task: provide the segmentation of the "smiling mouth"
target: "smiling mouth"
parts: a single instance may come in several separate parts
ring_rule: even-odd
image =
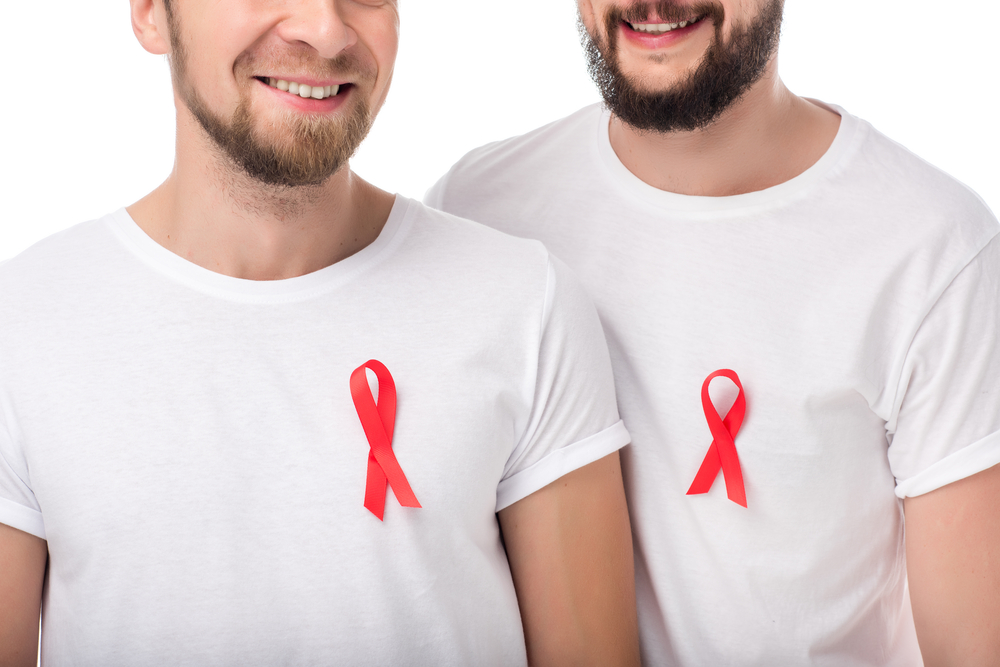
[[[672,23],[637,23],[625,22],[632,30],[641,33],[653,35],[661,35],[675,30],[693,25],[703,20],[706,16],[700,16],[693,19]]]
[[[275,78],[271,77],[254,77],[259,81],[273,88],[304,98],[310,98],[318,100],[322,100],[339,94],[342,89],[346,89],[350,84],[322,86],[312,86]]]

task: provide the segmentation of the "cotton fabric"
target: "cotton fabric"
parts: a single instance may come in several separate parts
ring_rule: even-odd
[[[524,665],[526,657],[518,607],[495,514],[558,478],[621,448],[629,439],[617,413],[610,364],[597,314],[575,278],[537,242],[515,239],[400,197],[376,242],[341,262],[299,278],[258,283],[213,273],[174,255],[146,236],[124,210],[55,235],[0,266],[0,521],[48,540],[50,562],[43,606],[42,663],[56,665]],[[373,357],[388,366],[399,395],[392,448],[423,509],[401,508],[389,489],[383,523],[363,507],[369,447],[350,394],[351,371]]]
[[[975,194],[842,109],[839,132],[826,154],[802,175],[763,191],[728,197],[685,196],[654,189],[628,171],[609,144],[609,114],[597,104],[530,133],[473,150],[428,192],[426,203],[519,236],[539,239],[578,274],[596,302],[610,345],[620,408],[634,440],[622,459],[634,533],[642,655],[646,665],[917,665],[921,663],[906,589],[902,498],[924,494],[1000,463],[1000,244],[997,221]],[[712,441],[701,402],[702,382],[719,368],[736,370],[746,391],[747,414],[735,441],[746,485],[747,510],[728,500],[721,472],[708,495],[685,495]],[[715,409],[723,416],[737,395],[735,385],[718,378],[710,386]]]

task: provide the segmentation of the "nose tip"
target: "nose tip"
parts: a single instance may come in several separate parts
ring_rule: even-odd
[[[329,0],[317,0],[311,2],[301,3],[298,10],[278,25],[278,34],[287,43],[301,43],[310,46],[323,58],[332,59],[357,42],[357,35],[354,30],[344,22],[337,9],[336,2]]]

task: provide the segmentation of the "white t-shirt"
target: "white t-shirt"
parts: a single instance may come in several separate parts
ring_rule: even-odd
[[[616,409],[610,363],[596,311],[575,278],[541,247],[399,198],[377,241],[349,258],[303,277],[270,282],[240,280],[208,271],[174,255],[147,237],[124,210],[64,231],[0,266],[0,521],[47,539],[50,561],[43,605],[42,661],[58,665],[524,665],[526,658],[519,613],[495,513],[569,472],[615,451],[629,440]],[[395,381],[398,403],[392,449],[422,508],[402,508],[389,489],[383,523],[363,506],[369,446],[349,390],[352,371],[373,357],[385,364]]]
[[[1000,242],[996,220],[974,193],[842,110],[841,128],[828,152],[804,174],[770,189],[732,197],[684,196],[654,189],[634,176],[618,159],[608,139],[609,114],[593,105],[530,134],[476,149],[460,161],[428,194],[426,203],[521,236],[539,239],[578,274],[596,301],[611,351],[621,413],[634,439],[622,457],[635,539],[642,652],[647,665],[919,665],[920,657],[906,593],[902,498],[925,493],[1000,463]],[[706,495],[686,495],[712,441],[701,399],[701,384],[717,369],[734,369],[745,388],[746,418],[735,439],[749,508],[728,501],[722,473]],[[723,416],[736,395],[735,385],[720,378],[711,384],[716,410]]]

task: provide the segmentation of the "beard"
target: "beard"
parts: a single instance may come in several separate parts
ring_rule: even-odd
[[[241,89],[239,105],[228,119],[213,112],[187,78],[187,60],[176,19],[168,12],[172,52],[171,69],[175,85],[183,102],[223,156],[236,168],[260,183],[286,188],[320,185],[346,165],[369,132],[374,119],[364,95],[357,95],[346,117],[332,118],[302,116],[287,112],[284,117],[263,127],[255,120],[248,88]],[[349,75],[353,81],[369,83],[375,78],[372,70],[361,67],[354,57],[346,54],[318,63],[305,58],[297,59],[279,56],[267,59],[268,64],[284,66],[289,72],[296,68],[323,72],[319,77]],[[259,59],[251,54],[246,54],[235,62],[234,71],[239,81],[249,81]],[[358,84],[349,84],[350,91]]]
[[[679,5],[673,0],[662,0],[648,5],[641,4],[623,8],[616,6],[609,10],[604,21],[606,39],[590,34],[580,18],[579,27],[590,73],[610,111],[623,122],[637,129],[664,133],[702,129],[713,122],[761,78],[778,46],[784,0],[770,0],[748,25],[734,26],[727,44],[722,38],[724,8],[710,2],[692,5]],[[622,71],[617,48],[618,30],[622,21],[637,22],[645,20],[655,8],[658,18],[665,22],[678,22],[690,17],[692,12],[715,25],[715,35],[701,62],[685,79],[668,89],[650,92],[642,90]]]

